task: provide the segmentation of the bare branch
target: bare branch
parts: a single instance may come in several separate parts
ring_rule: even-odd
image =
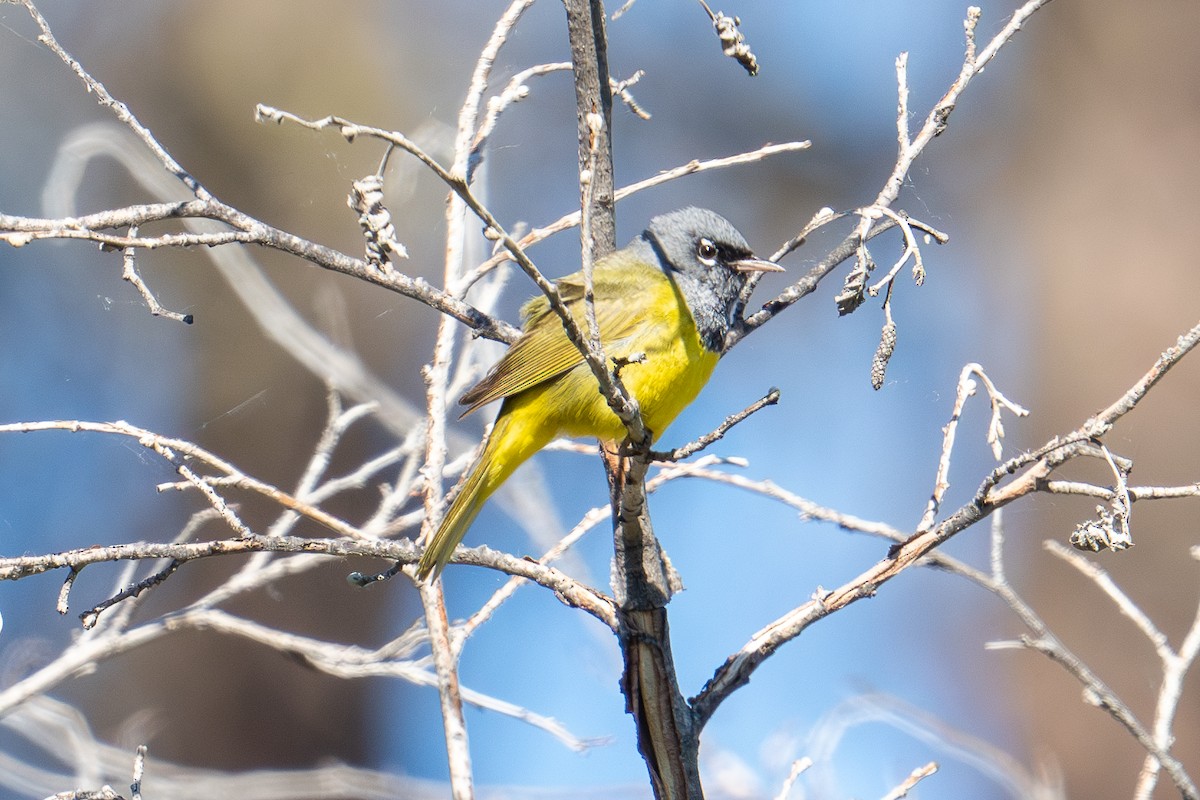
[[[214,197],[167,152],[150,131],[132,113],[125,104],[115,99],[103,84],[93,78],[57,41],[44,18],[30,0],[20,0],[41,32],[37,40],[47,47],[76,74],[84,84],[88,93],[95,96],[100,105],[112,111],[118,120],[132,131],[146,149],[160,161],[165,169],[184,185],[200,201],[214,201]]]
[[[327,513],[300,500],[276,487],[246,475],[229,462],[188,441],[164,436],[122,421],[108,423],[77,420],[51,420],[46,421],[0,424],[0,433],[27,433],[39,431],[60,430],[75,432],[95,432],[128,437],[137,440],[138,444],[152,450],[172,464],[188,483],[202,492],[240,534],[249,535],[249,530],[237,520],[222,499],[212,491],[214,479],[198,475],[183,459],[193,459],[222,473],[224,484],[255,492],[332,530],[345,536],[356,538],[362,536],[358,529]]]
[[[721,12],[714,13],[704,0],[698,0],[710,19],[721,43],[724,55],[734,59],[743,67],[750,76],[757,76],[759,69],[756,57],[745,42],[744,36],[740,31],[741,20],[737,16],[732,17]]]
[[[778,144],[770,144],[756,150],[725,157],[705,160],[693,160],[680,166],[661,172],[654,176],[616,190],[615,198],[618,202],[638,192],[661,185],[684,176],[724,168],[754,163],[774,155],[805,150],[811,147],[811,141],[795,141]],[[547,225],[534,229],[520,239],[518,244],[525,249],[558,233],[580,225],[580,213],[576,210]],[[500,264],[514,259],[509,251],[502,251],[482,263],[466,281],[469,285]]]
[[[455,629],[456,652],[460,652],[468,637],[487,621],[502,604],[513,595],[518,588],[527,582],[525,578],[514,575],[499,589],[468,619]],[[556,560],[598,524],[610,518],[612,512],[608,506],[598,506],[588,511],[564,538],[537,560],[538,565],[548,565]]]
[[[176,624],[200,630],[211,630],[240,637],[303,660],[305,664],[333,676],[346,679],[358,679],[370,677],[398,677],[416,686],[436,687],[439,679],[427,667],[428,659],[412,657],[421,649],[419,640],[411,641],[413,647],[396,650],[394,642],[373,650],[353,645],[329,642],[283,631],[217,609],[193,609],[178,618]],[[555,719],[464,686],[461,690],[463,701],[478,708],[518,719],[553,736],[573,751],[583,752],[604,743],[604,739],[586,739],[573,734]]]
[[[1053,540],[1044,542],[1045,549],[1067,563],[1086,577],[1110,598],[1121,614],[1129,619],[1151,643],[1160,659],[1165,662],[1175,655],[1171,649],[1167,638],[1155,624],[1117,584],[1103,568],[1089,561],[1080,554],[1063,546]]]
[[[717,428],[701,437],[678,448],[662,453],[652,451],[650,455],[652,460],[661,461],[681,461],[702,450],[723,438],[729,430],[755,413],[768,406],[777,404],[780,398],[780,391],[773,387],[767,394],[744,409],[726,418]]]
[[[922,767],[914,769],[910,775],[900,784],[883,796],[883,800],[898,800],[908,796],[909,792],[922,780],[932,775],[938,771],[938,766],[936,762],[930,762]]]
[[[145,591],[161,584],[181,566],[182,562],[172,560],[161,570],[115,594],[80,615],[81,622],[84,630],[89,630],[95,627],[102,613],[113,606],[125,600],[138,597]],[[72,568],[71,575],[78,575],[78,570]]]
[[[962,94],[983,66],[990,61],[1036,11],[1051,0],[1028,0],[1010,16],[1010,20],[977,56],[974,30],[982,12],[976,7],[969,7],[965,25],[966,50],[959,74],[927,116],[920,130],[909,140],[907,68],[907,56],[901,56],[897,62],[898,98],[897,133],[899,153],[892,171],[875,200],[867,209],[890,209],[897,199],[914,162],[932,140],[947,128],[950,114]],[[864,247],[865,241],[886,229],[877,226],[872,233],[870,215],[863,215],[859,227],[828,255],[801,280],[767,303],[757,312],[730,331],[726,343],[727,350],[775,315],[815,289],[818,282],[841,262],[852,256],[858,256],[861,282],[865,286],[866,273],[870,271],[868,255]]]
[[[260,104],[257,111],[261,119],[278,122],[291,122],[316,131],[335,126],[349,142],[360,136],[370,136],[390,143],[414,155],[444,181],[488,227],[547,298],[551,308],[559,317],[569,340],[579,349],[597,381],[609,405],[626,426],[641,426],[635,406],[617,384],[601,355],[590,347],[587,338],[570,312],[562,301],[556,286],[544,276],[528,257],[520,246],[491,213],[474,195],[464,179],[447,170],[415,143],[400,133],[357,124],[335,116],[330,116],[317,120],[307,120],[291,113]]]
[[[811,624],[859,600],[874,596],[879,587],[919,561],[936,547],[1017,498],[1038,490],[1050,472],[1070,459],[1089,452],[1092,430],[1109,430],[1116,420],[1133,409],[1146,391],[1200,341],[1200,323],[1157,359],[1153,368],[1114,404],[1073,432],[1055,438],[1036,451],[1013,458],[993,471],[982,483],[971,501],[928,530],[920,530],[900,545],[893,546],[886,559],[833,591],[818,591],[812,598],[755,633],[739,651],[729,657],[691,702],[698,723],[701,727],[725,698],[748,681],[754,670],[779,647],[798,636]],[[1178,767],[1178,763],[1160,750],[1131,715],[1119,718],[1149,751]],[[1010,483],[1000,486],[1000,481],[1024,468],[1024,472]],[[1180,767],[1172,776],[1182,781],[1179,773]]]
[[[554,72],[570,70],[571,66],[569,62],[555,62],[538,65],[522,70],[514,75],[503,90],[488,101],[485,118],[476,131],[471,144],[468,166],[467,181],[472,182],[474,170],[483,162],[486,144],[494,130],[501,114],[512,105],[526,98],[529,94],[530,90],[527,84],[530,78],[549,74]]]
[[[142,296],[151,312],[154,316],[164,316],[170,319],[190,325],[193,321],[192,315],[170,311],[161,306],[152,292],[142,279],[137,270],[136,261],[136,250],[130,246],[123,253],[123,269],[122,278],[132,284]],[[135,225],[130,227],[130,236],[136,239],[138,235],[138,229]]]
[[[949,473],[951,456],[955,441],[957,427],[967,399],[975,394],[977,386],[972,376],[978,376],[987,389],[991,405],[992,415],[988,433],[988,443],[992,445],[994,457],[999,460],[1002,454],[1000,442],[1004,434],[1000,416],[1002,409],[1006,409],[1021,417],[1029,413],[1026,409],[1011,402],[1001,394],[979,364],[972,363],[965,366],[960,373],[955,401],[949,422],[943,429],[944,438],[932,495],[918,527],[918,531],[928,531],[933,525],[942,499],[949,486]]]
[[[419,301],[444,314],[448,314],[471,328],[480,336],[506,342],[514,341],[520,333],[513,326],[493,318],[463,301],[430,285],[423,278],[413,278],[396,270],[384,271],[369,263],[271,226],[214,199],[169,203],[151,203],[87,215],[52,219],[0,214],[0,241],[18,247],[43,239],[72,239],[96,242],[110,249],[215,246],[234,244],[252,244],[289,253],[320,267],[352,276]],[[148,237],[103,233],[106,229],[183,219],[201,218],[230,226],[236,230],[212,230],[164,234]]]
[[[774,800],[787,800],[792,788],[802,773],[810,769],[813,763],[812,759],[808,757],[804,757],[794,761],[792,765],[788,776],[785,780],[781,787],[780,792],[776,795]]]
[[[454,800],[471,800],[474,794],[470,755],[456,659],[452,649],[441,581],[418,583],[417,588],[420,593],[437,677],[437,682],[450,776],[451,792]]]

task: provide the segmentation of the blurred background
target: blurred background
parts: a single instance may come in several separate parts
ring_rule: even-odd
[[[1113,401],[1197,318],[1200,278],[1193,256],[1200,139],[1200,5],[1154,0],[1137,4],[1052,4],[1038,14],[966,92],[945,134],[918,160],[897,206],[950,234],[949,245],[925,247],[926,285],[900,280],[892,303],[900,339],[882,391],[870,389],[870,364],[883,320],[877,300],[840,319],[832,302],[847,268],[730,353],[703,394],[661,439],[679,445],[778,385],[783,396],[712,449],[750,462],[743,472],[845,512],[911,530],[925,509],[960,368],[973,361],[1032,416],[1007,422],[1006,448],[1035,447]],[[774,797],[796,757],[822,756],[791,797],[878,797],[929,760],[942,769],[918,788],[925,798],[1021,796],[1031,775],[1073,797],[1128,797],[1143,754],[1062,670],[1034,652],[983,649],[1024,632],[1012,614],[978,588],[945,573],[912,571],[783,648],[715,716],[703,736],[705,783],[713,797]],[[351,181],[375,170],[380,147],[253,121],[259,101],[310,117],[332,114],[408,133],[443,155],[476,58],[505,2],[100,2],[40,4],[62,44],[154,131],[170,152],[218,197],[270,223],[357,256],[363,243],[345,199]],[[908,50],[914,130],[960,70],[965,5],[938,0],[730,4],[763,70],[753,80],[722,54],[702,9],[687,0],[641,0],[608,27],[614,77],[647,71],[632,91],[652,120],[615,109],[614,142],[618,185],[683,163],[808,138],[812,149],[743,168],[703,173],[635,196],[618,208],[618,240],[627,242],[654,214],[692,203],[714,208],[735,222],[760,254],[770,253],[821,208],[849,209],[872,202],[895,160],[895,56]],[[191,327],[152,317],[121,275],[120,256],[77,243],[0,247],[0,420],[119,419],[196,442],[277,486],[294,485],[326,413],[323,384],[266,337],[201,251],[144,254],[141,271],[166,306],[196,316]],[[105,662],[51,693],[80,707],[98,739],[130,748],[146,742],[154,759],[232,770],[345,762],[435,781],[447,774],[435,691],[384,680],[337,681],[244,640],[187,632]],[[525,588],[466,647],[464,684],[557,718],[576,735],[610,740],[582,755],[507,716],[469,712],[476,780],[497,796],[648,796],[646,774],[618,688],[620,658],[611,634],[541,591]],[[681,480],[652,498],[656,529],[689,588],[671,604],[674,650],[684,692],[692,695],[753,632],[813,594],[851,579],[884,556],[886,544],[805,520],[781,505],[731,488]],[[196,499],[153,491],[174,473],[128,441],[47,432],[0,440],[0,553],[6,556],[174,536]],[[1149,725],[1160,673],[1152,648],[1086,580],[1042,549],[1094,514],[1094,501],[1044,495],[1006,510],[1009,577],[1057,632]],[[0,5],[0,210],[35,217],[57,147],[74,127],[111,118],[43,46],[24,9]],[[272,253],[252,254],[312,325],[356,351],[383,382],[419,403],[437,315],[418,303]],[[502,117],[480,178],[487,201],[505,225],[544,224],[577,206],[574,100],[569,74],[537,78],[530,97]],[[292,630],[372,647],[400,634],[419,610],[405,580],[358,591],[343,580],[356,565],[333,562],[233,610]],[[1133,551],[1094,556],[1178,645],[1198,604],[1194,500],[1136,506]],[[1136,484],[1188,484],[1200,479],[1197,364],[1185,361],[1107,441],[1135,463]],[[47,576],[0,586],[0,689],[47,662],[78,630],[78,619],[53,612],[60,578]],[[395,155],[388,200],[413,273],[440,283],[444,188]],[[523,472],[544,482],[565,526],[608,497],[597,459],[551,452]],[[492,87],[532,64],[569,59],[561,3],[545,2],[530,10],[497,60]],[[965,502],[991,466],[983,398],[967,405],[944,508]],[[151,200],[112,162],[91,164],[77,201],[81,212]],[[229,574],[231,565],[191,565],[161,588],[142,613],[173,608]],[[468,615],[501,581],[483,570],[450,569],[445,580],[452,615]],[[1177,719],[1175,754],[1200,771],[1200,686],[1193,675]],[[529,553],[528,540],[494,502],[466,540]],[[761,299],[803,273],[849,230],[835,226],[784,260],[790,275],[764,280]],[[576,269],[579,237],[571,231],[534,248],[531,256],[551,276]],[[579,545],[577,570],[606,585],[611,547],[603,526]],[[390,433],[379,425],[352,436],[335,472],[390,446]],[[948,552],[986,567],[986,525],[951,541]],[[94,567],[73,590],[81,608],[106,596],[111,574]],[[1015,6],[985,1],[978,38],[988,42]],[[532,287],[514,276],[500,308],[509,320]],[[479,439],[482,414],[456,424],[465,442]],[[900,253],[899,241],[874,244],[880,264]],[[1105,483],[1105,470],[1068,474]]]

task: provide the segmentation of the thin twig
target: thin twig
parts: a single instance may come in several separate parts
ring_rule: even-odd
[[[142,296],[152,315],[165,317],[186,324],[192,324],[194,320],[192,314],[183,314],[165,309],[142,279],[137,269],[136,260],[136,249],[132,247],[126,247],[123,253],[123,267],[122,278],[130,283]],[[130,237],[136,239],[139,231],[138,226],[134,225],[130,227]]]
[[[83,628],[86,630],[94,628],[102,613],[113,606],[127,599],[137,597],[147,590],[163,583],[181,566],[181,562],[172,560],[162,569],[106,599],[80,615]],[[75,570],[71,574],[78,574]]]
[[[1121,417],[1133,410],[1148,390],[1200,342],[1200,323],[1160,356],[1153,367],[1116,402],[1075,431],[1054,438],[1034,452],[1015,457],[997,468],[982,481],[973,499],[927,531],[920,531],[889,551],[888,558],[833,591],[823,591],[754,634],[737,653],[732,654],[691,702],[698,724],[702,726],[723,700],[747,681],[758,666],[787,641],[794,639],[812,624],[861,599],[875,596],[880,586],[918,562],[938,546],[1012,501],[1038,490],[1050,473],[1064,462],[1094,450],[1091,431],[1107,431]],[[1128,714],[1120,715],[1107,701],[1103,704],[1130,730],[1147,750],[1161,759],[1180,788],[1192,785],[1177,761],[1161,751],[1137,721]],[[1004,485],[1000,482],[1022,469],[1019,476]]]
[[[883,796],[882,800],[899,800],[907,796],[918,783],[938,771],[938,763],[930,762],[924,766],[914,769],[905,780]]]
[[[805,150],[811,147],[811,141],[794,141],[778,144],[768,144],[756,150],[725,157],[703,160],[693,160],[680,166],[663,171],[651,177],[616,190],[615,198],[618,202],[638,192],[661,185],[685,176],[717,169],[754,163],[774,155]],[[517,242],[523,250],[560,232],[580,225],[580,212],[574,211],[544,226],[533,229]],[[512,254],[506,250],[498,253],[482,263],[467,279],[468,284],[478,279],[502,263],[513,260]]]
[[[569,340],[581,353],[596,379],[610,407],[626,427],[637,431],[641,426],[636,407],[615,381],[614,376],[600,355],[590,348],[586,336],[560,296],[556,286],[541,273],[516,241],[474,194],[463,178],[448,171],[414,142],[398,132],[357,124],[335,116],[309,120],[279,109],[259,104],[256,111],[261,119],[278,122],[287,121],[316,131],[335,126],[349,141],[361,136],[378,138],[414,155],[448,185],[485,224],[510,253],[516,262],[548,299],[551,308],[559,318]]]
[[[681,461],[702,450],[723,438],[729,430],[755,413],[768,406],[777,404],[782,393],[776,388],[772,387],[767,394],[744,409],[728,417],[714,430],[678,448],[664,452],[651,451],[650,456],[652,460],[674,462]]]
[[[466,210],[469,206],[482,219],[484,211],[470,190],[472,141],[476,137],[479,114],[496,57],[532,0],[514,0],[502,14],[477,60],[465,101],[460,109],[454,145],[454,158],[449,172],[401,135],[393,144],[410,152],[440,176],[451,190],[446,207],[444,286],[456,286],[462,273],[466,244]],[[453,646],[441,582],[421,582],[418,587],[435,668],[453,800],[470,800],[474,796],[472,768],[459,679],[457,656]],[[447,390],[450,378],[450,364],[459,329],[448,316],[441,315],[431,365],[425,370],[427,411],[423,495],[425,514],[422,529],[422,540],[430,542],[441,519],[443,497],[441,484],[448,446],[446,435]],[[493,217],[490,224],[492,230],[500,230]]]
[[[447,760],[451,776],[451,792],[454,800],[470,800],[474,795],[472,769],[457,664],[451,644],[441,581],[419,583],[418,587],[425,612],[425,619],[438,682],[438,692],[446,742]]]
[[[1168,753],[1170,738],[1162,736],[1164,722],[1168,732],[1180,688],[1174,683],[1182,678],[1179,672],[1168,673],[1168,669],[1178,666],[1179,662],[1164,662],[1164,678],[1160,690],[1155,732],[1152,737],[1133,712],[1088,666],[1051,632],[1046,624],[1027,602],[1022,599],[1007,581],[1003,566],[1003,532],[1001,510],[997,509],[992,516],[991,537],[991,576],[973,575],[972,580],[1001,599],[1033,633],[1013,642],[995,642],[988,645],[989,649],[1028,648],[1042,653],[1061,666],[1084,687],[1084,697],[1086,701],[1105,710],[1147,750],[1150,761],[1144,766],[1139,786],[1152,782],[1161,764],[1165,768],[1185,797],[1196,798],[1196,787],[1180,762]],[[1189,632],[1188,644],[1200,646],[1200,625],[1198,621]],[[1058,545],[1047,545],[1054,551],[1068,554],[1072,562],[1082,561],[1078,555]],[[1189,640],[1194,632],[1198,642]],[[1153,631],[1153,624],[1142,628]]]
[[[98,103],[112,111],[119,121],[128,127],[141,142],[144,147],[158,159],[166,170],[174,176],[199,200],[212,202],[215,198],[171,156],[147,127],[141,123],[125,104],[115,99],[101,82],[96,80],[58,43],[47,22],[30,0],[20,0],[41,32],[37,40],[47,47],[76,74],[84,84],[89,94],[94,95]]]
[[[775,800],[787,800],[789,794],[802,773],[810,769],[813,763],[812,759],[808,757],[803,757],[793,762],[788,776],[783,783],[779,793],[775,796]]]
[[[954,406],[948,423],[943,429],[944,437],[935,480],[935,486],[925,512],[917,528],[918,532],[932,529],[942,499],[949,486],[949,468],[958,425],[967,399],[975,394],[977,385],[972,376],[977,376],[984,384],[988,392],[992,413],[988,431],[988,442],[992,447],[994,456],[998,461],[1002,454],[1000,443],[1005,433],[1000,418],[1001,410],[1006,409],[1018,416],[1026,416],[1029,411],[1010,401],[998,390],[979,364],[972,363],[964,366],[960,373]]]
[[[357,529],[341,520],[271,485],[246,475],[231,463],[189,441],[165,436],[124,422],[95,422],[79,420],[50,420],[0,424],[0,433],[28,433],[40,431],[59,430],[74,432],[94,432],[124,436],[137,440],[138,444],[154,451],[174,465],[187,482],[202,492],[215,507],[227,507],[225,503],[211,491],[212,480],[197,474],[184,460],[191,459],[204,464],[224,474],[227,484],[259,494],[336,532],[349,537],[362,536]],[[240,532],[249,532],[238,522],[230,518],[231,525]]]
[[[899,152],[892,171],[869,209],[890,209],[897,199],[914,162],[929,144],[946,129],[950,115],[962,94],[984,65],[989,62],[1035,12],[1051,0],[1027,0],[1009,19],[983,50],[976,53],[975,30],[981,13],[978,7],[969,7],[964,25],[966,44],[964,58],[958,75],[928,114],[920,130],[907,142],[909,129],[907,98],[906,57],[898,62],[898,101],[897,132]],[[869,238],[870,220],[864,215],[856,231],[849,236],[803,279],[763,305],[762,309],[733,328],[727,337],[726,350],[774,316],[811,292],[819,281],[835,266],[851,256],[866,257],[864,243]]]

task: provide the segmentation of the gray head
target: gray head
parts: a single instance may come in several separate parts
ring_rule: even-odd
[[[661,266],[678,285],[690,309],[705,347],[718,353],[722,351],[726,334],[730,326],[733,309],[750,273],[783,269],[772,262],[755,258],[742,234],[725,218],[707,209],[689,207],[652,218],[648,227],[639,238],[654,251]]]

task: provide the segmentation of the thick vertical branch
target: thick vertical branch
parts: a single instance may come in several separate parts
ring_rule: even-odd
[[[583,193],[584,199],[583,215],[589,222],[591,241],[584,241],[584,261],[602,257],[616,248],[614,186],[611,136],[612,98],[608,67],[604,9],[602,0],[563,0],[566,11],[576,93],[581,185],[590,184]],[[589,115],[600,115],[600,125],[589,122]]]
[[[671,570],[654,535],[646,507],[645,476],[648,463],[649,436],[642,442],[632,443],[628,457],[605,453],[613,506],[615,558],[614,589],[620,622],[618,631],[624,662],[622,685],[628,712],[635,717],[639,749],[647,764],[656,798],[672,800],[703,797],[698,766],[698,743],[692,713],[679,689],[671,652],[666,607],[673,590]],[[602,0],[564,0],[576,87],[581,198],[581,234],[585,277],[594,261],[615,249],[615,211],[611,136],[611,98]]]
[[[615,562],[613,580],[618,609],[618,631],[624,664],[621,686],[626,698],[626,711],[635,717],[639,750],[647,764],[656,799],[703,798],[698,762],[698,730],[690,707],[680,691],[672,657],[666,606],[675,587],[673,572],[654,535],[646,505],[645,476],[647,465],[644,453],[628,458],[606,454],[614,516]]]

